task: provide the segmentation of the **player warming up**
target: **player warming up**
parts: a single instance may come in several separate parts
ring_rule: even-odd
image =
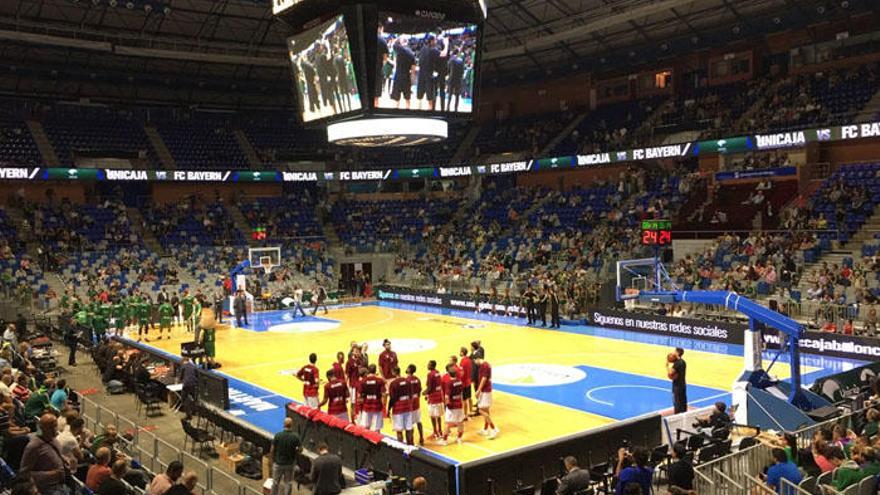
[[[334,373],[334,370],[327,370],[326,375],[328,381],[324,386],[324,394],[323,399],[318,406],[319,409],[327,403],[327,413],[338,418],[348,421],[350,420],[347,408],[347,402],[349,398],[349,394],[348,389],[344,381]]]
[[[420,379],[415,374],[417,370],[415,364],[410,364],[406,370],[406,383],[412,404],[411,417],[412,415],[412,424],[417,427],[419,435],[419,445],[424,446],[424,441],[423,427],[421,420],[420,404],[422,385]]]
[[[463,424],[464,418],[462,399],[463,384],[456,366],[449,364],[446,366],[447,374],[443,376],[442,381],[446,407],[445,418],[447,428],[443,436],[437,443],[444,446],[448,444],[448,439],[454,426],[458,431],[458,435],[456,439],[456,444],[461,445],[464,432],[464,428]]]
[[[360,381],[360,397],[363,403],[362,422],[361,426],[368,429],[379,432],[382,428],[383,424],[383,405],[385,397],[385,381],[380,377],[376,375],[376,364],[370,364],[368,368],[368,374]]]
[[[305,404],[310,407],[315,408],[319,407],[318,393],[319,385],[319,370],[315,365],[317,360],[317,356],[314,352],[309,355],[309,364],[305,365],[297,372],[296,377],[303,382],[303,392]]]
[[[496,427],[491,418],[490,410],[492,403],[492,395],[491,366],[481,356],[473,360],[478,370],[478,385],[476,391],[477,408],[479,413],[484,419],[484,426],[480,434],[486,436],[490,439],[495,439],[500,432],[500,429]]]
[[[392,419],[393,429],[396,433],[398,441],[403,442],[405,434],[407,444],[413,445],[413,427],[412,406],[413,402],[410,395],[410,388],[406,378],[400,376],[400,368],[396,366],[391,371],[392,377],[388,387],[388,412]]]
[[[675,414],[686,412],[688,408],[687,402],[686,379],[686,363],[683,358],[684,349],[679,347],[673,352],[668,354],[666,365],[668,378],[672,381],[672,388],[674,411]]]
[[[436,360],[430,360],[427,365],[428,371],[424,394],[428,403],[429,415],[432,425],[432,432],[431,439],[438,439],[442,437],[443,430],[441,417],[443,413],[443,392],[441,386],[441,375],[436,369]]]

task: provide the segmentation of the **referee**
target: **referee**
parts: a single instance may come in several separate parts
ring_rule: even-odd
[[[535,300],[536,294],[530,283],[526,290],[522,295],[525,299],[527,315],[527,324],[530,325],[535,322]]]

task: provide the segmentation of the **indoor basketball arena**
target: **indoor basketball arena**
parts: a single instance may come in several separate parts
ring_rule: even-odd
[[[876,495],[880,489],[880,87],[880,8],[871,0],[12,0],[0,2],[0,480],[3,495]]]

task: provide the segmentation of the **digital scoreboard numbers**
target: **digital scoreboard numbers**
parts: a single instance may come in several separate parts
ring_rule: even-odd
[[[645,246],[668,246],[672,244],[671,220],[643,220],[641,224],[641,244]]]

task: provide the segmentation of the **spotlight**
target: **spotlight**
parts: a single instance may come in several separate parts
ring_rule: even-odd
[[[170,7],[169,6],[165,6],[163,9],[163,14],[167,16],[171,14],[172,11]]]
[[[135,4],[131,1],[128,1],[126,4],[126,8],[130,10],[134,9]]]
[[[109,5],[112,7],[117,7],[118,3],[118,1],[116,0],[109,0]]]
[[[740,30],[740,26],[736,25],[734,27],[733,25],[732,32],[735,34],[739,34],[741,29]]]
[[[840,4],[841,8],[847,9],[848,7],[849,9],[850,4],[848,0],[843,0]]]
[[[782,21],[782,20],[779,16],[773,18],[773,23],[776,25],[781,25]]]
[[[826,10],[825,6],[823,5],[819,5],[816,10],[818,14],[824,14]]]
[[[150,4],[145,4],[144,7],[144,12],[148,14],[152,12],[153,8],[154,7]]]

